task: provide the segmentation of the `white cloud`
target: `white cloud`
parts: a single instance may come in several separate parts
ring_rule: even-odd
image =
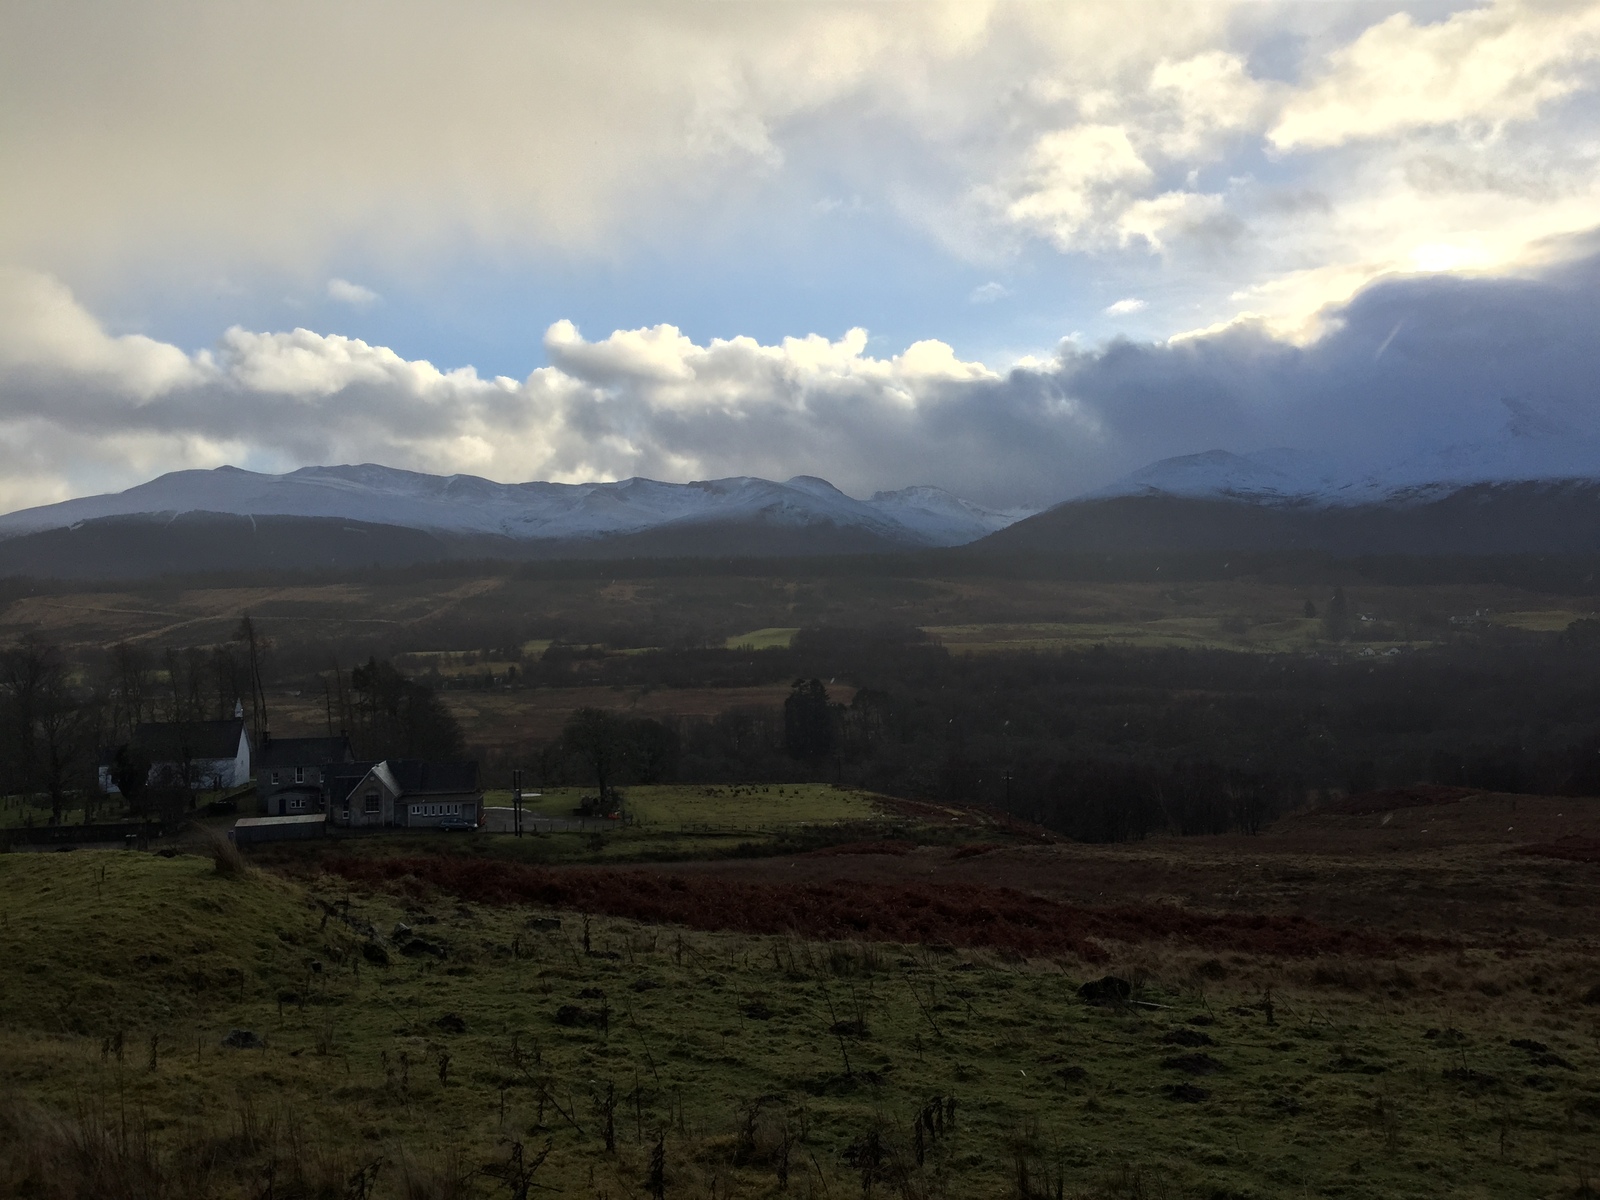
[[[365,286],[336,277],[328,281],[326,291],[331,300],[358,308],[369,307],[380,299],[378,293]]]
[[[1126,298],[1117,301],[1105,308],[1104,312],[1109,315],[1114,316],[1130,315],[1144,310],[1147,306],[1147,301],[1137,298]]]
[[[1467,10],[1435,23],[1423,24],[1401,11],[1370,27],[1352,43],[1330,54],[1326,69],[1312,85],[1290,98],[1267,136],[1280,149],[1329,147],[1353,140],[1392,136],[1427,126],[1464,125],[1488,131],[1533,117],[1545,104],[1594,83],[1593,65],[1600,56],[1600,5],[1501,2]]]
[[[963,406],[970,388],[997,384],[999,377],[938,341],[920,341],[888,359],[867,354],[867,332],[854,328],[835,341],[815,335],[766,346],[746,336],[697,344],[671,325],[621,331],[590,342],[567,320],[552,324],[544,339],[551,363],[522,380],[481,378],[471,367],[448,371],[357,339],[302,330],[268,333],[230,328],[213,349],[193,354],[146,339],[114,338],[55,281],[15,273],[0,278],[0,310],[33,312],[29,356],[17,356],[0,343],[0,472],[12,480],[0,496],[13,505],[131,484],[159,470],[233,462],[281,468],[319,462],[376,461],[420,470],[576,481],[646,475],[680,480],[752,473],[780,477],[824,471],[837,483],[864,492],[950,473],[983,490],[993,455],[973,459],[963,446],[936,432],[942,422],[970,425],[980,414]],[[48,308],[30,304],[43,292],[56,302]]]
[[[444,369],[359,340],[302,330],[268,333],[231,329],[212,350],[191,354],[149,339],[113,336],[53,280],[14,272],[0,277],[0,314],[30,314],[23,349],[0,337],[0,506],[37,503],[130,485],[165,470],[230,462],[266,469],[367,460],[432,472],[571,482],[641,475],[678,481],[739,475],[820,474],[853,493],[930,482],[988,503],[1053,502],[1167,455],[1299,445],[1366,461],[1463,442],[1496,443],[1507,430],[1567,430],[1580,448],[1600,445],[1592,382],[1600,373],[1600,346],[1591,335],[1600,310],[1600,238],[1590,238],[1541,274],[1517,279],[1416,276],[1379,282],[1327,315],[1323,336],[1302,346],[1275,336],[1265,320],[1235,320],[1203,334],[1146,344],[1120,338],[1098,349],[1063,342],[1053,360],[1023,360],[1004,373],[959,357],[947,343],[926,339],[889,358],[870,355],[865,330],[763,343],[745,336],[698,343],[671,325],[617,331],[591,342],[571,322],[556,322],[545,334],[550,363],[522,380]],[[1524,447],[1529,463],[1562,448]],[[1109,311],[1135,311],[1132,296]]]
[[[1063,250],[1093,245],[1155,175],[1135,148],[1126,130],[1116,125],[1079,125],[1045,134],[1036,141],[1028,157],[1025,173],[1004,211],[1008,219],[1049,239]]]
[[[974,304],[988,304],[996,302],[1008,296],[1010,292],[1004,285],[996,281],[990,281],[976,287],[969,293],[968,302]]]
[[[1304,5],[1158,3],[838,5],[386,5],[378,1],[211,4],[190,0],[138,10],[64,1],[0,23],[0,108],[13,135],[0,140],[0,263],[25,263],[113,300],[106,311],[149,312],[148,297],[197,279],[293,275],[284,290],[370,304],[360,285],[326,280],[333,263],[382,262],[385,277],[457,264],[504,272],[541,259],[628,264],[643,242],[684,258],[705,278],[718,271],[714,240],[682,236],[695,228],[777,229],[796,255],[840,237],[832,208],[911,228],[986,275],[1006,276],[1027,256],[1085,256],[1097,287],[1149,296],[1153,320],[1206,327],[1249,311],[1304,341],[1318,332],[1317,312],[1394,271],[1525,271],[1549,240],[1595,226],[1600,208],[1600,141],[1593,135],[1600,47],[1600,0],[1472,5],[1426,21],[1398,1]],[[168,371],[204,371],[202,360],[130,339],[99,347],[106,369],[128,357],[151,373],[117,375],[123,388],[159,388]],[[673,371],[676,351],[641,339],[625,351]],[[852,266],[826,265],[833,294],[850,295]],[[703,313],[664,313],[688,327]]]

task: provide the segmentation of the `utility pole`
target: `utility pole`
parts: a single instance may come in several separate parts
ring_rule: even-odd
[[[520,838],[522,834],[522,768],[514,768],[512,774],[512,792],[514,819],[514,835]]]

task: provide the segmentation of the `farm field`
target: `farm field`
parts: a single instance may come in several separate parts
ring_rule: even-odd
[[[786,648],[791,645],[795,634],[799,632],[798,626],[760,629],[727,637],[725,644],[727,649],[747,649],[756,650],[781,647]]]
[[[1507,956],[1494,941],[1406,942],[1369,929],[1337,951],[1268,953],[1259,923],[1198,920],[1184,940],[1109,910],[1060,910],[1081,946],[1027,954],[939,939],[920,945],[806,930],[869,908],[836,895],[792,932],[717,928],[772,919],[771,906],[807,901],[773,881],[734,893],[627,870],[548,870],[452,858],[348,860],[311,875],[219,874],[207,857],[83,852],[0,858],[0,975],[8,1002],[0,1026],[0,1190],[69,1195],[92,1173],[136,1170],[165,1189],[203,1195],[341,1194],[362,1171],[374,1196],[498,1195],[523,1182],[582,1196],[648,1195],[657,1147],[664,1194],[682,1197],[904,1195],[965,1197],[1072,1196],[1544,1196],[1577,1194],[1600,1147],[1600,1052],[1584,994],[1594,964],[1577,943],[1551,940]],[[1089,1005],[1077,989],[1110,973],[1135,983],[1130,1005]],[[971,921],[988,892],[944,891],[947,917]],[[680,922],[601,915],[622,901],[683,912]]]
[[[476,578],[407,578],[270,587],[189,586],[157,583],[135,588],[25,591],[0,600],[0,642],[29,631],[68,647],[100,647],[125,639],[155,647],[225,642],[246,611],[269,628],[281,646],[315,647],[318,670],[339,646],[347,664],[369,654],[435,656],[444,674],[468,674],[481,669],[450,658],[496,645],[535,655],[556,639],[578,644],[657,645],[668,630],[693,631],[704,644],[782,646],[805,624],[895,622],[940,631],[950,642],[1082,641],[1156,636],[1195,643],[1274,649],[1301,644],[1312,632],[1302,613],[1306,600],[1324,603],[1329,585],[1281,584],[1245,579],[1172,585],[999,578],[684,576],[632,580],[519,578],[501,572]],[[1352,583],[1349,588],[1353,610],[1400,628],[1423,617],[1474,617],[1531,630],[1559,630],[1588,611],[1571,598],[1494,585],[1402,586]]]
[[[925,630],[954,653],[970,653],[1081,649],[1099,644],[1114,643],[1146,648],[1219,649],[1258,652],[1286,652],[1318,649],[1323,643],[1320,621],[1299,617],[1255,623],[1235,616],[1159,617],[1151,619],[1127,619],[1109,622],[988,624],[929,626]],[[1390,643],[1374,643],[1379,650]]]
[[[1528,1196],[1579,1195],[1600,1147],[1600,990],[1591,917],[1600,898],[1600,814],[1589,800],[1440,792],[1381,794],[1287,817],[1261,836],[1167,838],[1116,847],[1024,840],[974,824],[964,842],[929,844],[910,821],[899,838],[756,859],[627,864],[628,835],[607,836],[591,867],[526,862],[508,837],[366,839],[264,857],[280,869],[220,875],[209,858],[114,852],[0,856],[0,1125],[25,1136],[31,1158],[1,1155],[0,1190],[18,1190],[47,1168],[70,1189],[74,1170],[138,1171],[201,1195],[259,1195],[264,1177],[291,1194],[336,1193],[364,1170],[375,1195],[496,1195],[517,1179],[583,1195],[648,1195],[656,1147],[668,1196],[782,1195],[1073,1196]],[[854,822],[884,809],[873,797],[826,788],[633,788],[647,820]],[[1131,1004],[1090,1005],[1078,989],[1109,974],[1132,984]]]
[[[882,799],[869,793],[822,784],[711,785],[635,785],[624,788],[627,808],[634,826],[643,828],[662,827],[672,831],[692,831],[698,827],[738,830],[767,829],[839,822],[871,821],[883,817]],[[538,815],[560,817],[572,815],[583,798],[594,793],[594,788],[546,788],[539,796],[524,795],[524,809]],[[505,807],[511,803],[511,793],[504,789],[485,793],[485,804]]]
[[[484,691],[450,690],[440,693],[445,704],[470,735],[474,746],[490,747],[520,745],[557,738],[572,711],[582,707],[596,707],[631,717],[713,717],[740,707],[779,708],[790,691],[787,683],[763,686],[713,688],[571,687]],[[312,735],[325,732],[324,699],[305,690],[298,697],[280,689],[267,695],[278,729]],[[832,697],[847,704],[856,689],[838,685],[829,690]]]

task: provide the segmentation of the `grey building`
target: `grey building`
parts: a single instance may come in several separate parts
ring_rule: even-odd
[[[342,828],[431,828],[450,818],[482,821],[482,796],[476,762],[431,762],[393,759],[374,762],[343,764],[330,768],[325,789],[329,823]]]
[[[261,813],[265,816],[288,816],[323,811],[324,777],[330,767],[353,763],[354,757],[348,737],[275,738],[270,734],[264,734],[256,756],[256,787]]]

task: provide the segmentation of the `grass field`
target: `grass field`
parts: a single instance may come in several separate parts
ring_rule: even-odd
[[[1232,616],[1175,616],[1111,621],[1064,623],[982,624],[928,627],[926,631],[954,653],[1083,649],[1099,644],[1113,643],[1148,648],[1222,649],[1259,652],[1280,652],[1315,649],[1323,643],[1321,622],[1313,619],[1295,618],[1255,622]]]
[[[1530,1197],[1580,1194],[1600,1150],[1594,1022],[1516,986],[1541,960],[1456,950],[1399,961],[1289,963],[1164,946],[1112,946],[1106,967],[1069,957],[1023,961],[979,951],[706,932],[522,906],[471,905],[419,883],[375,891],[322,875],[300,883],[261,873],[223,877],[205,857],[86,853],[0,858],[0,1191],[32,1195],[515,1196],[520,1182],[568,1195],[649,1196],[654,1152],[665,1196],[1405,1196]],[[1133,1006],[1098,1009],[1077,998],[1076,985],[1109,969],[1140,983]],[[1464,966],[1504,991],[1457,991]],[[233,1029],[263,1043],[241,1050],[223,1044]]]
[[[1321,620],[1300,617],[1251,619],[1236,615],[1158,616],[1147,614],[1102,621],[1022,623],[994,623],[927,627],[925,631],[954,653],[973,653],[1084,649],[1103,644],[1169,649],[1209,649],[1264,653],[1329,650],[1335,647],[1325,639]],[[1432,643],[1421,639],[1366,640],[1342,646],[1345,653],[1358,653],[1365,648],[1379,653],[1391,647],[1421,649]],[[1517,627],[1547,631],[1565,629],[1565,613],[1515,613],[1524,623]]]
[[[1151,583],[1099,583],[1001,578],[905,578],[679,577],[618,581],[598,579],[534,580],[490,575],[469,580],[398,577],[382,583],[334,583],[271,587],[177,587],[159,582],[129,589],[17,596],[0,605],[0,643],[31,632],[69,648],[98,648],[125,639],[153,647],[203,645],[230,639],[241,615],[248,612],[283,646],[346,646],[346,661],[371,653],[427,656],[450,668],[462,654],[499,644],[508,625],[518,627],[525,655],[541,653],[555,638],[583,642],[669,615],[726,645],[781,646],[804,624],[902,624],[948,631],[952,643],[969,627],[1043,627],[1043,639],[1126,639],[1149,629],[1191,645],[1197,639],[1228,644],[1300,640],[1305,601],[1325,605],[1330,585],[1281,585],[1247,579],[1170,586]],[[1555,630],[1581,615],[1570,599],[1494,585],[1393,586],[1345,581],[1353,610],[1399,626],[1428,613],[1440,619],[1489,612],[1492,620],[1528,629]],[[475,647],[465,636],[494,638]]]
[[[789,628],[776,627],[755,630],[750,632],[729,637],[725,644],[728,649],[746,649],[755,650],[790,647],[794,637],[799,631],[798,627]]]
[[[722,829],[765,829],[822,823],[872,820],[883,815],[879,799],[870,793],[823,784],[757,785],[635,785],[624,789],[626,805],[635,825],[690,831],[701,826]],[[538,796],[524,796],[526,810],[543,816],[570,816],[584,796],[595,794],[592,788],[550,788]],[[485,793],[486,805],[508,806],[511,802],[511,792],[500,790]]]

